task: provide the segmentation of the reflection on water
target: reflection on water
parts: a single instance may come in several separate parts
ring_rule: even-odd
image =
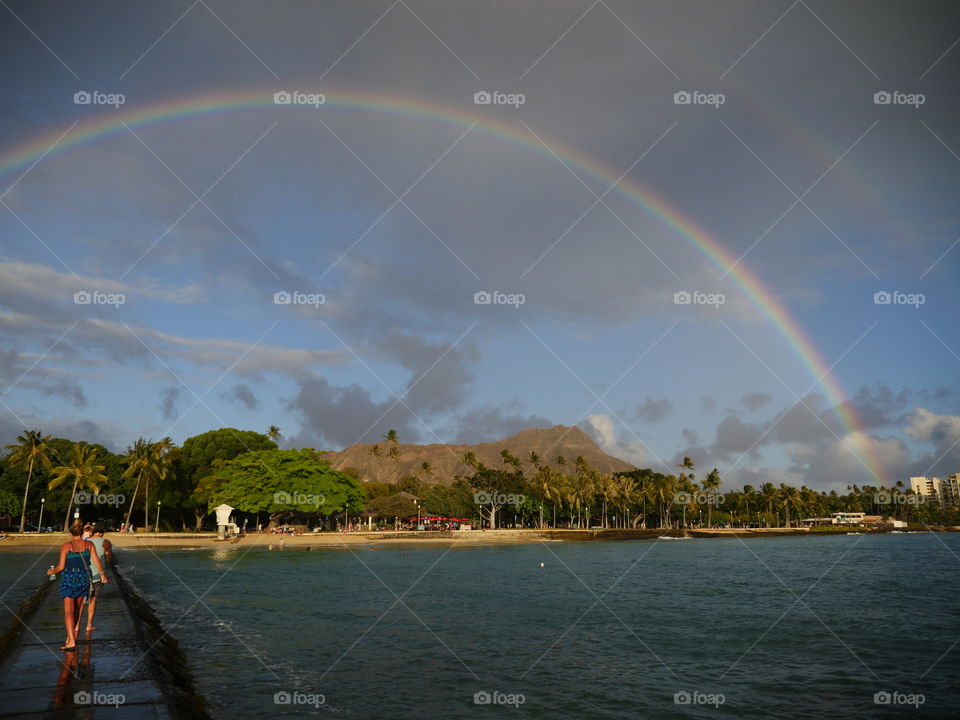
[[[55,684],[53,697],[48,709],[53,710],[61,709],[65,706],[82,705],[89,705],[84,700],[92,693],[93,683],[93,676],[91,671],[92,649],[92,643],[88,641],[77,646],[76,650],[65,652]]]

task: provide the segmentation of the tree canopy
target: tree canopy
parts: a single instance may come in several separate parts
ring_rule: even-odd
[[[321,459],[310,449],[279,450],[274,448],[243,453],[212,474],[218,481],[218,487],[211,500],[211,505],[226,503],[244,512],[268,512],[272,514],[286,511],[330,515],[344,510],[357,511],[363,508],[365,497],[362,487],[353,477],[331,468],[330,463]]]

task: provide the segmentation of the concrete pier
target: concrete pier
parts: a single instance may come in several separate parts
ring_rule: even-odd
[[[28,618],[20,636],[0,661],[0,719],[40,719],[135,718],[139,720],[175,720],[182,717],[207,718],[202,701],[193,694],[188,672],[174,640],[163,632],[149,608],[122,580],[121,570],[109,570],[111,582],[106,584],[99,600],[92,633],[85,635],[86,607],[83,612],[77,650],[61,651],[66,635],[63,617],[63,604],[54,582]]]

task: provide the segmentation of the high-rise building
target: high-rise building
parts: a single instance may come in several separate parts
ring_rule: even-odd
[[[915,494],[924,496],[931,499],[941,500],[943,496],[943,483],[941,479],[937,477],[918,476],[920,477],[910,477],[910,486]]]
[[[954,506],[960,505],[960,473],[955,473],[950,475],[943,481],[942,490],[943,501],[945,505]]]
[[[924,496],[932,501],[936,501],[943,506],[960,506],[960,472],[949,475],[945,480],[938,477],[910,477],[910,486],[915,494]]]

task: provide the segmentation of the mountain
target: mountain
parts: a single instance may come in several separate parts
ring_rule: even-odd
[[[378,457],[369,453],[373,444],[353,445],[341,451],[327,453],[335,468],[355,468],[364,481],[394,482],[409,475],[417,475],[423,462],[429,462],[433,474],[423,477],[426,482],[451,483],[455,475],[471,476],[474,471],[460,460],[466,453],[472,451],[481,462],[491,467],[502,468],[501,450],[506,449],[522,460],[524,472],[528,473],[531,468],[528,458],[531,451],[537,452],[546,464],[557,467],[555,460],[560,454],[567,460],[567,472],[572,472],[574,459],[581,455],[590,466],[603,472],[627,471],[635,468],[631,464],[607,454],[584,432],[576,427],[558,425],[548,429],[527,429],[500,441],[468,445],[437,444],[423,445],[382,442],[378,443],[383,456]],[[388,457],[387,453],[394,447],[399,451],[398,460]]]

